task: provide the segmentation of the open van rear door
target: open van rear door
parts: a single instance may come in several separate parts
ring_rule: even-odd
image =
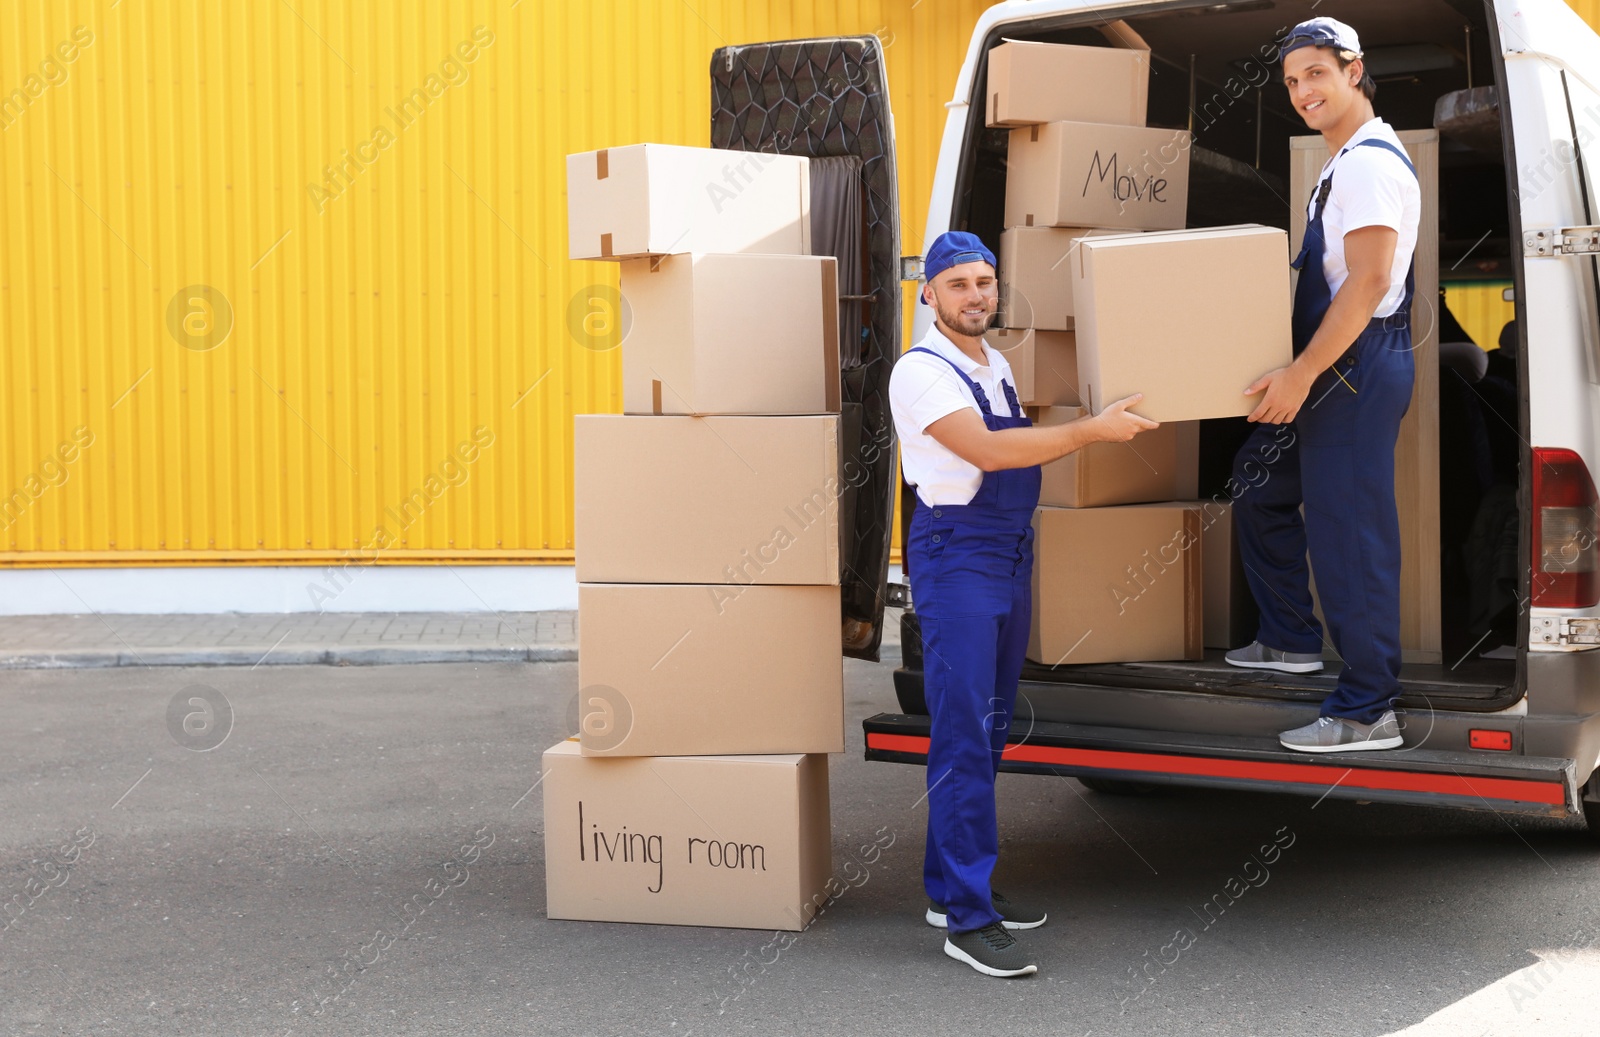
[[[711,64],[711,147],[811,156],[812,252],[838,258],[842,405],[838,496],[841,539],[842,631],[844,654],[877,662],[886,594],[894,489],[898,479],[888,395],[889,373],[900,350],[899,216],[893,130],[881,43],[875,36],[801,40],[726,47],[714,51]]]
[[[1505,149],[1514,230],[1523,245],[1516,300],[1524,432],[1532,456],[1524,463],[1523,494],[1539,497],[1523,513],[1522,544],[1527,545],[1523,595],[1530,624],[1523,643],[1534,651],[1572,651],[1600,644],[1595,580],[1582,578],[1600,568],[1591,473],[1600,472],[1600,235],[1600,206],[1600,38],[1569,6],[1556,0],[1495,0],[1493,7],[1505,71],[1500,94],[1507,111]]]

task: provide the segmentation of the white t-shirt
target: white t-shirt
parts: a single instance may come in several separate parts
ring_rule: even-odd
[[[917,494],[926,505],[966,505],[979,491],[984,473],[926,434],[927,427],[941,418],[967,407],[982,416],[974,394],[945,360],[922,353],[907,353],[898,359],[891,374],[889,395],[891,410],[901,449],[901,462],[907,481],[917,488]],[[999,350],[985,346],[988,366],[979,365],[956,346],[934,324],[919,344],[955,362],[964,374],[982,387],[994,415],[1021,416],[1011,411],[1000,383],[1002,379],[1016,389],[1008,362]]]
[[[1383,226],[1396,230],[1399,235],[1392,266],[1389,289],[1373,316],[1388,317],[1398,310],[1404,295],[1404,283],[1416,245],[1422,209],[1419,182],[1398,156],[1380,147],[1355,145],[1366,139],[1382,139],[1405,151],[1389,124],[1376,117],[1361,126],[1338,154],[1325,163],[1317,185],[1334,170],[1333,184],[1323,215],[1326,248],[1322,268],[1331,293],[1338,293],[1348,276],[1343,239],[1348,232],[1371,226]],[[1308,222],[1315,212],[1315,191],[1306,208]]]

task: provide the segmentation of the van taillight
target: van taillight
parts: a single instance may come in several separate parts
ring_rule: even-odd
[[[1556,448],[1533,448],[1533,496],[1532,533],[1533,553],[1532,606],[1556,608],[1585,608],[1600,602],[1600,559],[1597,555],[1596,488],[1583,459],[1572,450]]]

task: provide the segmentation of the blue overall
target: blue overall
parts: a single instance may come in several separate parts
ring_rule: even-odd
[[[1294,421],[1284,426],[1259,424],[1235,458],[1231,490],[1246,578],[1262,614],[1257,641],[1271,648],[1296,653],[1321,653],[1324,633],[1314,614],[1308,576],[1308,550],[1329,635],[1344,664],[1334,691],[1324,701],[1320,713],[1370,724],[1383,715],[1399,692],[1401,542],[1394,488],[1394,452],[1400,426],[1412,393],[1414,366],[1409,318],[1414,290],[1414,262],[1400,307],[1388,318],[1374,318],[1349,349],[1316,379]],[[1311,341],[1333,301],[1323,269],[1325,246],[1323,213],[1332,185],[1332,172],[1321,182],[1301,252],[1292,266],[1299,271],[1292,318],[1294,352],[1297,357]],[[1415,176],[1415,169],[1402,150],[1383,140],[1366,139],[1353,146],[1381,147],[1397,154]]]
[[[1033,554],[1032,518],[1040,495],[1041,469],[1034,466],[984,473],[979,490],[967,505],[927,505],[917,496],[906,549],[915,610],[920,620],[924,657],[924,691],[932,722],[926,770],[929,812],[924,873],[926,892],[932,901],[946,905],[948,929],[953,933],[978,929],[1000,920],[991,902],[990,878],[998,852],[995,782],[1012,715],[1030,627]],[[982,388],[942,355],[973,393],[989,430],[1029,427],[1011,383],[1001,383],[1012,416],[995,415]],[[910,351],[940,355],[919,345]]]

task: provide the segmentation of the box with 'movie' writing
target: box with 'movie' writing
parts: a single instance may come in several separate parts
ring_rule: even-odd
[[[1191,136],[1188,131],[1075,122],[1054,122],[1013,129],[1009,135],[1004,223],[1008,227],[1058,226],[1154,230],[1180,229],[1186,225]]]

